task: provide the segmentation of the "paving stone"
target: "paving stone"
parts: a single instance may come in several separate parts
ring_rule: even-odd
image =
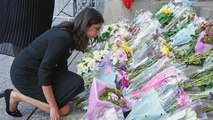
[[[69,115],[59,118],[62,120],[71,120],[71,118],[74,118],[75,120],[79,120],[84,117],[86,112],[84,111],[79,110],[76,110],[72,111]],[[39,120],[37,119],[42,120],[49,120],[49,114],[39,109],[38,108],[32,116],[31,116],[30,120]]]
[[[6,55],[0,54],[0,61],[6,58],[8,56]]]
[[[2,92],[6,89],[8,88],[13,89],[15,89],[11,82],[9,73],[12,62],[14,59],[14,57],[7,56],[6,59],[5,56],[5,55],[0,54],[0,58],[4,58],[4,59],[0,60],[0,82],[1,86],[0,88],[0,92]],[[7,114],[5,110],[6,106],[5,108],[5,102],[4,97],[2,98],[0,98],[0,120],[14,120],[14,119],[18,120],[22,120],[27,118],[30,114],[33,109],[33,107],[32,106],[28,104],[20,103],[18,107],[21,112],[23,115],[23,117],[21,118],[15,118],[8,115]]]
[[[27,119],[31,112],[33,111],[34,107],[28,104],[22,103],[19,104],[18,108],[22,114],[23,116],[20,118],[13,117],[8,115],[5,110],[6,106],[5,108],[5,102],[4,98],[0,98],[0,120],[23,120]]]

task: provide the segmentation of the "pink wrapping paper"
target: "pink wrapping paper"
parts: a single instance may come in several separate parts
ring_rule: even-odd
[[[87,119],[89,120],[93,120],[93,116],[92,118],[94,111],[95,111],[99,110],[100,112],[104,109],[102,108],[109,107],[113,107],[117,110],[123,109],[121,110],[124,112],[126,112],[130,110],[131,109],[125,108],[121,108],[121,107],[114,104],[110,102],[106,101],[99,100],[99,95],[104,92],[105,88],[112,88],[111,86],[101,81],[96,78],[94,78],[92,84],[90,92],[89,101],[89,103],[87,113]]]
[[[204,43],[204,38],[206,33],[205,32],[201,32],[201,35],[199,37],[195,47],[196,54],[202,54],[207,51],[211,50],[213,47],[213,45],[207,44]]]
[[[175,67],[171,66],[173,67],[170,67],[166,69],[160,73],[155,76],[142,87],[140,91],[134,92],[132,93],[134,98],[139,98],[144,96],[149,90],[153,89],[153,88],[157,90],[166,84],[167,84],[168,81],[165,79],[168,77],[176,74],[175,69]]]

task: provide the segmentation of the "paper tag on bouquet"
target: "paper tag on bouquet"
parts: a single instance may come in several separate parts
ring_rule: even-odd
[[[183,6],[188,7],[192,6],[194,3],[198,2],[198,0],[183,0]]]
[[[179,3],[183,1],[184,0],[174,0],[175,3]]]

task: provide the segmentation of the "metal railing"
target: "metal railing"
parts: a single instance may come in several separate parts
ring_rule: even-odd
[[[106,0],[55,0],[55,7],[53,19],[53,25],[57,24],[62,21],[67,20],[73,19],[80,11],[86,7],[91,7],[96,9],[101,13],[103,14],[104,10],[104,1]]]

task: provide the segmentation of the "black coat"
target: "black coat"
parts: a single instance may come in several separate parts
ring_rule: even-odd
[[[47,30],[51,28],[52,20],[53,16],[54,4],[55,0],[0,0],[0,44],[5,43],[10,43],[12,44],[14,48],[20,49],[20,50],[24,48],[29,44],[38,36]],[[9,45],[6,47],[0,46],[0,53],[9,54],[13,55],[13,53],[8,51],[12,51],[10,50],[5,51],[4,49],[10,49]],[[13,52],[17,52],[18,51],[13,51]]]

